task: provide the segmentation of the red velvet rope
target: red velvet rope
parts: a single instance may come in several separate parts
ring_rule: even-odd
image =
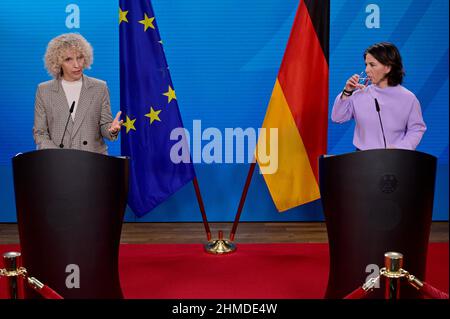
[[[365,298],[365,297],[369,292],[369,290],[365,290],[361,287],[358,288],[349,294],[344,297],[343,299],[360,299]]]
[[[426,297],[434,299],[449,299],[449,295],[437,289],[429,284],[425,282],[423,282],[423,286],[420,290],[421,293]]]
[[[46,299],[65,299],[55,291],[48,286],[47,285],[43,285],[42,288],[40,288],[34,285],[30,284],[28,285],[33,288],[36,291],[43,297]]]
[[[52,289],[46,285],[44,285],[39,291],[39,292],[44,298],[49,299],[64,299],[64,298]]]

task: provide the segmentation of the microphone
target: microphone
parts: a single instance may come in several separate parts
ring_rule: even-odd
[[[60,148],[64,148],[63,139],[64,139],[68,124],[69,121],[72,113],[74,109],[75,103],[75,102],[74,100],[70,108],[69,113],[69,118],[68,116],[67,120],[63,134],[60,145],[59,146]]]
[[[382,122],[380,114],[380,107],[378,102],[376,98],[374,99],[375,101],[376,111],[377,111],[380,123],[382,134],[383,136],[384,146],[385,150],[387,148],[386,145],[386,140],[384,131]]]

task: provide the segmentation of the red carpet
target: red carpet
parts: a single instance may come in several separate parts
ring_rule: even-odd
[[[121,283],[125,298],[154,299],[223,299],[227,298],[242,299],[287,299],[322,298],[325,292],[328,276],[328,244],[239,244],[238,249],[234,254],[223,256],[210,255],[203,252],[203,246],[198,244],[122,244],[120,248],[120,267]],[[435,287],[448,293],[449,289],[449,243],[432,243],[429,247],[426,281]],[[0,245],[0,253],[19,250],[18,245]],[[0,299],[5,297],[5,280],[0,278]]]

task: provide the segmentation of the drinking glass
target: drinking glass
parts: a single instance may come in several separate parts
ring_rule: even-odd
[[[370,80],[365,71],[363,71],[359,74],[359,78],[358,83],[362,85],[367,86],[371,83]]]

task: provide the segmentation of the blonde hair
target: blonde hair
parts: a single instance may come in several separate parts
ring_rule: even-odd
[[[68,49],[75,49],[76,51],[84,56],[84,62],[83,69],[89,69],[93,61],[93,49],[89,42],[81,35],[76,33],[65,33],[67,34],[62,34],[52,39],[48,44],[44,59],[45,67],[50,75],[56,79],[62,78],[62,66],[64,55]]]

